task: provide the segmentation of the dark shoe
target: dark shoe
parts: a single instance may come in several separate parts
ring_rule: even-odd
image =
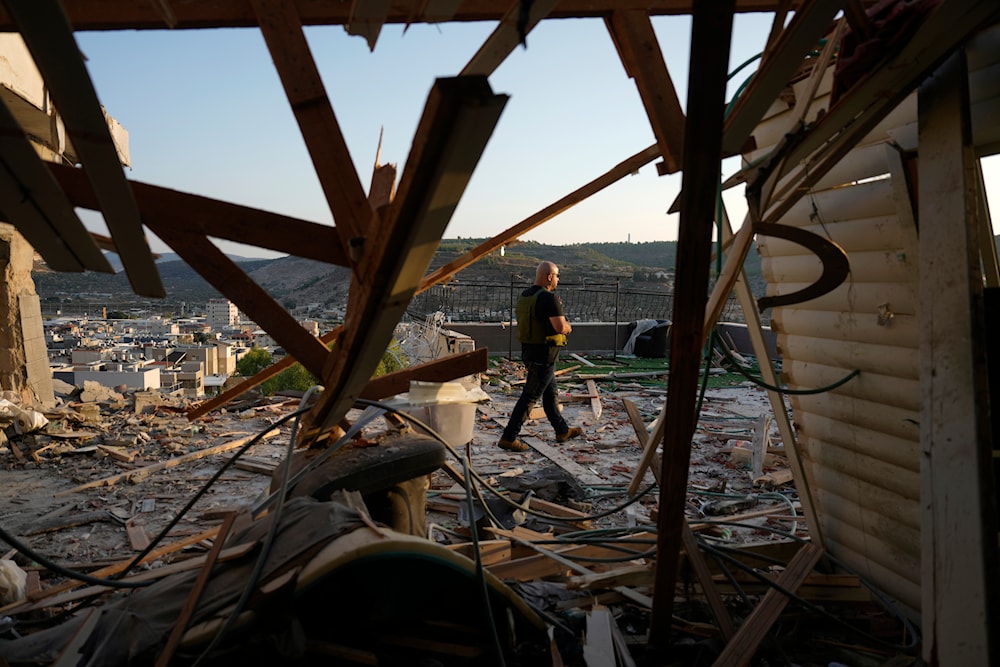
[[[518,452],[523,452],[528,450],[529,446],[519,440],[508,441],[502,438],[498,441],[498,445],[501,449]]]
[[[583,432],[582,428],[578,427],[570,427],[565,433],[561,434],[557,434],[556,441],[560,443],[565,442],[571,439],[581,435]]]

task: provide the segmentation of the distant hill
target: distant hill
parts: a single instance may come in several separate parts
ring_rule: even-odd
[[[617,280],[624,286],[669,286],[672,282],[666,275],[674,270],[677,242],[619,243],[588,243],[557,246],[531,242],[522,242],[506,247],[504,253],[491,253],[457,275],[455,280],[508,283],[530,281],[538,263],[543,260],[555,261],[561,266],[565,285]],[[90,312],[95,305],[112,310],[138,309],[189,315],[202,312],[208,299],[220,297],[220,293],[173,253],[162,255],[157,264],[168,295],[164,300],[143,299],[133,293],[125,274],[35,272],[34,278],[46,315],[58,309],[69,314],[74,301]],[[345,304],[351,274],[348,269],[301,258],[288,256],[274,259],[232,258],[250,277],[288,309],[313,303],[326,307]],[[444,239],[431,264],[435,268],[453,260],[482,243],[484,239]],[[751,251],[746,266],[754,293],[763,293],[757,252]]]

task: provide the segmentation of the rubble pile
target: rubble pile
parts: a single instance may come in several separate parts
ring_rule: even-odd
[[[531,450],[511,453],[495,446],[524,379],[520,365],[500,360],[480,377],[487,400],[477,403],[471,441],[448,447],[445,463],[403,492],[426,518],[412,536],[395,524],[387,527],[359,498],[339,501],[350,507],[352,526],[367,526],[376,542],[403,543],[403,550],[437,549],[434,559],[456,559],[469,578],[481,567],[495,597],[529,628],[549,627],[552,640],[520,648],[523,664],[549,664],[551,651],[559,651],[566,664],[630,664],[646,643],[653,592],[658,495],[653,472],[645,470],[636,493],[630,494],[646,441],[667,397],[661,373],[634,374],[586,365],[560,372],[560,403],[568,423],[583,427],[583,437],[557,444],[544,415],[531,414],[521,433]],[[250,398],[189,422],[186,400],[149,393],[63,387],[61,405],[43,412],[47,424],[19,433],[11,419],[0,454],[6,470],[0,526],[31,552],[12,546],[2,556],[26,572],[23,597],[0,608],[9,629],[2,639],[28,634],[19,622],[75,617],[93,605],[124,605],[128,594],[70,579],[36,560],[36,553],[74,572],[148,582],[179,575],[191,578],[221,554],[250,558],[234,539],[268,520],[269,512],[258,512],[277,480],[294,434],[295,397]],[[691,664],[710,664],[737,622],[748,617],[809,536],[765,392],[742,383],[707,390],[692,448],[687,526],[698,548],[686,555],[675,601],[676,627]],[[865,617],[861,622],[893,638],[899,624],[872,609],[872,596],[855,574],[808,574],[795,584],[808,604],[844,604]],[[391,641],[380,635],[378,645],[398,643],[434,656],[465,656],[448,664],[478,664],[482,640],[451,638],[432,642],[400,629]],[[343,446],[345,451],[380,447],[414,428],[390,414],[370,421]],[[345,537],[331,535],[330,542],[301,547],[313,561],[286,555],[266,576],[295,580]],[[215,607],[203,617],[192,610],[188,632],[170,648],[185,665],[184,648],[204,637],[194,630],[224,621]],[[417,579],[441,577],[431,597],[456,595],[442,574],[422,573]],[[379,664],[372,650],[342,664]],[[323,656],[348,650],[339,641],[324,644]],[[453,623],[455,611],[443,605],[440,623]],[[372,546],[356,546],[353,558],[363,562]],[[610,652],[612,662],[592,662],[594,651]],[[144,650],[159,652],[161,639],[150,639]],[[148,590],[135,598],[155,607]],[[220,476],[217,471],[237,452],[241,453]],[[257,544],[270,545],[258,527]],[[295,608],[313,599],[303,592]],[[711,604],[720,599],[725,618]],[[211,577],[199,584],[214,591]],[[305,499],[289,500],[297,509]]]

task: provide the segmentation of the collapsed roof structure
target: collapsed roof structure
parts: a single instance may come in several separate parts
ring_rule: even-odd
[[[999,149],[1000,6],[993,0],[757,0],[629,2],[558,0],[498,3],[475,0],[409,0],[338,3],[307,0],[149,0],[6,0],[0,8],[0,30],[20,33],[32,54],[79,160],[75,167],[44,162],[28,142],[42,134],[22,125],[2,106],[0,210],[56,271],[110,270],[98,244],[115,248],[138,295],[163,296],[163,287],[142,230],[150,229],[324,383],[325,388],[300,429],[299,444],[315,448],[336,434],[359,397],[372,394],[369,380],[411,297],[652,161],[661,174],[681,172],[680,227],[668,401],[643,463],[653,465],[661,481],[656,586],[650,643],[669,636],[674,585],[684,540],[684,504],[701,348],[728,294],[735,289],[753,331],[761,309],[772,308],[788,388],[803,391],[791,401],[798,433],[788,419],[781,392],[770,392],[784,442],[794,444],[793,466],[815,545],[851,564],[904,605],[921,626],[928,664],[989,664],[997,659],[997,535],[994,431],[997,411],[994,330],[1000,277],[978,159]],[[126,179],[95,90],[74,40],[73,31],[237,27],[262,31],[336,224],[331,227]],[[428,274],[431,258],[506,103],[489,85],[489,76],[539,22],[570,18],[603,19],[644,104],[656,143],[444,267]],[[365,192],[303,34],[304,25],[340,25],[375,48],[384,23],[491,21],[498,27],[457,76],[435,81],[397,186],[394,167],[377,167]],[[210,240],[227,239],[347,267],[353,272],[346,319],[342,328],[318,338],[309,334]],[[772,12],[773,28],[756,75],[729,111],[724,100],[732,21],[735,12]],[[682,108],[650,20],[667,13],[692,15],[690,90]],[[746,186],[749,215],[736,230],[717,204],[721,158],[742,154],[745,168],[724,187]],[[769,295],[756,303],[740,277],[742,263],[755,236],[764,256]],[[96,240],[82,226],[74,207],[101,211],[113,238]],[[713,231],[725,240],[726,265],[708,294]],[[426,379],[449,379],[475,370],[440,364]],[[849,376],[851,381],[819,397],[805,391]],[[193,410],[194,419],[237,395],[230,392]],[[282,368],[279,364],[236,391],[242,391]],[[764,379],[780,384],[769,364]],[[768,359],[762,338],[757,356]]]

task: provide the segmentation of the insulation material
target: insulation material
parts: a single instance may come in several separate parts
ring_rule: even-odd
[[[13,560],[3,559],[0,562],[0,605],[8,605],[25,600],[26,594],[27,574]]]

